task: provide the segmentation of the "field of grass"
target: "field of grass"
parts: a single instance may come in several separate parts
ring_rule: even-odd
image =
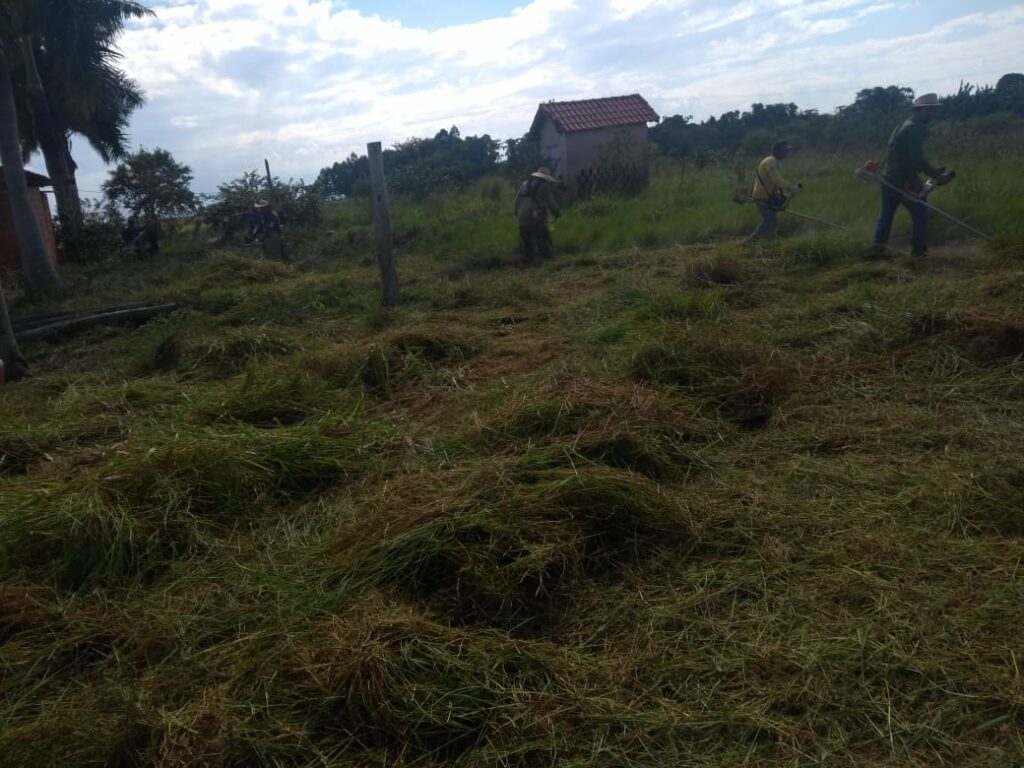
[[[65,270],[79,307],[152,299],[176,301],[179,311],[136,328],[95,328],[73,337],[25,345],[34,378],[0,392],[0,764],[14,766],[278,767],[349,766],[1013,766],[1024,760],[1024,571],[1024,266],[1007,201],[990,197],[1006,173],[963,177],[947,194],[951,209],[1004,236],[988,247],[938,227],[928,261],[860,259],[874,207],[874,191],[852,177],[852,157],[821,164],[795,158],[793,175],[818,190],[801,209],[858,227],[848,239],[804,233],[758,249],[729,240],[753,226],[754,212],[727,203],[736,179],[715,168],[679,182],[665,171],[637,201],[599,200],[565,214],[555,234],[558,257],[529,273],[515,269],[508,191],[489,181],[470,196],[427,204],[396,203],[404,302],[384,311],[358,200],[334,204],[322,230],[294,233],[296,265],[288,268],[241,249],[208,251],[183,236],[152,263],[117,262]]]
[[[758,158],[737,159],[731,166],[713,165],[699,171],[666,158],[656,158],[652,166],[652,183],[645,193],[629,200],[598,198],[569,210],[554,226],[561,251],[574,254],[714,241],[750,234],[758,219],[755,207],[733,205],[728,201],[736,187],[750,188]],[[1024,125],[996,136],[939,136],[929,149],[933,159],[958,171],[957,181],[933,194],[932,203],[994,236],[996,246],[1020,254],[1024,251],[1024,220],[1021,216],[1018,170],[1024,163]],[[483,260],[500,257],[515,249],[517,237],[511,209],[516,187],[501,178],[486,178],[467,194],[439,197],[420,202],[396,201],[392,213],[400,248],[446,262],[468,256]],[[791,203],[792,210],[847,227],[848,238],[870,242],[879,203],[879,187],[856,178],[853,171],[869,158],[868,153],[803,154],[799,151],[783,165],[788,180],[805,184],[805,192]],[[371,216],[369,201],[359,198],[329,204],[323,246],[327,251],[360,254],[366,248]],[[780,218],[781,230],[786,235],[810,234],[823,227],[786,214]],[[962,238],[965,232],[939,216],[932,223],[934,239]]]

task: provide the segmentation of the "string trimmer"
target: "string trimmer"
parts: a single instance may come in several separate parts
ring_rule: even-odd
[[[788,209],[788,202],[781,207],[774,208],[777,212],[784,213],[840,230],[846,231],[848,227]],[[752,203],[757,202],[749,192],[741,188],[737,188],[731,198],[734,203],[741,204]]]
[[[991,236],[978,230],[934,205],[928,201],[928,196],[941,185],[930,179],[926,182],[922,191],[916,194],[904,190],[891,183],[879,172],[880,166],[877,161],[867,161],[854,172],[861,179],[879,184],[897,192],[906,200],[920,204],[984,239],[990,240]],[[950,182],[956,175],[952,171],[949,175]]]

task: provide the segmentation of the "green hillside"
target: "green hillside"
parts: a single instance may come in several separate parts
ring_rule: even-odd
[[[530,272],[516,269],[509,187],[491,178],[464,195],[395,206],[403,305],[382,309],[363,202],[332,202],[321,228],[292,232],[294,267],[265,260],[255,248],[211,249],[184,227],[152,262],[113,261],[63,269],[76,298],[62,307],[100,307],[152,299],[177,302],[178,311],[134,328],[110,326],[24,346],[33,377],[0,392],[0,764],[13,766],[635,766],[1011,766],[1024,755],[1021,537],[1024,533],[1024,266],[1015,162],[974,145],[954,157],[960,179],[933,199],[996,235],[991,245],[968,239],[936,220],[929,259],[864,260],[878,190],[851,176],[861,157],[794,158],[791,174],[809,189],[792,207],[848,225],[847,236],[823,236],[790,218],[779,245],[759,249],[737,242],[754,225],[755,211],[727,202],[738,175],[716,165],[699,173],[659,167],[652,189],[636,200],[597,199],[567,213],[554,231],[558,257]],[[14,314],[40,311],[13,297]]]

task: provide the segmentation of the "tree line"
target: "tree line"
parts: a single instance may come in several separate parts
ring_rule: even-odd
[[[892,85],[861,89],[851,104],[838,107],[832,114],[801,108],[794,103],[752,104],[748,111],[734,110],[696,122],[691,116],[675,115],[666,117],[648,133],[655,150],[666,156],[691,160],[699,165],[726,160],[738,153],[751,154],[764,153],[780,134],[806,147],[853,148],[882,145],[892,129],[893,116],[909,112],[915,95],[911,88]],[[540,161],[539,146],[526,135],[501,141],[488,135],[463,137],[455,126],[427,138],[412,138],[384,151],[384,163],[390,189],[419,197],[455,191],[490,173],[516,177],[534,170]],[[962,84],[956,93],[946,97],[946,116],[958,120],[1024,114],[1024,75],[1013,73],[1002,76],[994,87]],[[316,183],[327,196],[366,196],[369,192],[369,168],[366,156],[354,154],[321,170]]]
[[[753,104],[748,111],[733,110],[696,123],[690,116],[675,115],[665,118],[650,131],[650,139],[666,156],[692,158],[700,164],[738,153],[755,154],[765,152],[774,139],[783,136],[806,147],[836,149],[874,147],[884,144],[893,128],[894,117],[910,112],[915,95],[912,88],[892,85],[884,87],[878,86],[860,90],[851,104],[838,107],[833,113],[821,113],[814,109],[802,110],[795,103]],[[944,97],[944,114],[949,119],[963,121],[994,117],[1003,122],[1012,115],[1024,116],[1024,74],[1010,73],[1001,77],[995,86],[978,86],[962,82],[957,92]]]

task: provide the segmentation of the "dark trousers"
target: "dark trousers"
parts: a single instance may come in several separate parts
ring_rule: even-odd
[[[882,196],[880,213],[876,225],[873,243],[877,246],[884,246],[888,241],[895,215],[901,202],[910,214],[912,226],[911,245],[913,255],[923,255],[927,253],[927,235],[928,209],[923,204],[909,200],[901,192],[883,185],[881,191]]]
[[[774,239],[777,233],[777,211],[766,204],[759,201],[756,204],[761,220],[758,225],[750,236],[749,240]]]
[[[526,225],[520,225],[519,229],[520,237],[520,245],[524,263],[528,265],[534,264],[543,259],[550,258],[552,251],[552,243],[550,230],[546,222],[538,222]]]

